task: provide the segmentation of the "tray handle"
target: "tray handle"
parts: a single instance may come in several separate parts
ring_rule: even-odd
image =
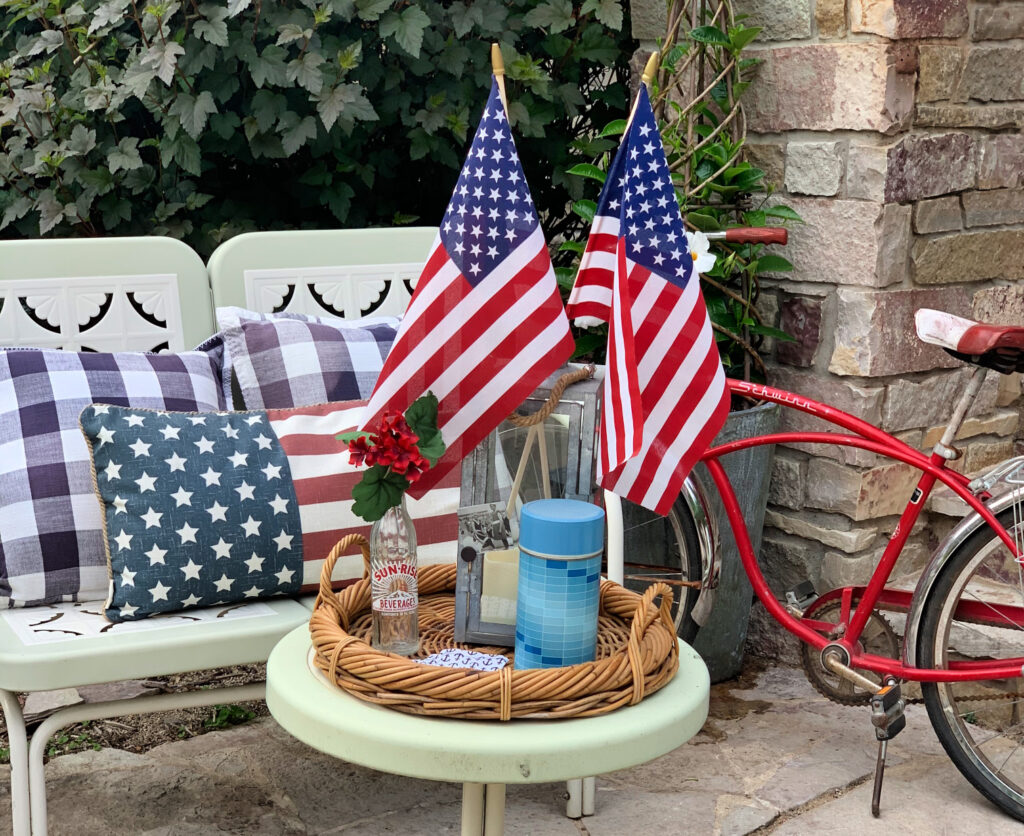
[[[640,649],[643,637],[655,618],[659,618],[668,629],[671,635],[675,636],[675,629],[671,614],[673,595],[671,587],[661,582],[650,585],[645,589],[632,619],[627,647],[627,651],[633,682],[630,704],[635,705],[643,699],[645,694],[645,679]],[[652,606],[654,598],[661,595],[660,606],[656,609]]]
[[[370,557],[369,543],[363,534],[354,533],[345,536],[335,544],[329,553],[322,568],[320,580],[320,586],[314,609],[318,609],[322,604],[331,607],[338,615],[343,629],[348,632],[349,626],[348,615],[332,588],[332,574],[337,561],[342,555],[349,553],[353,546],[358,545],[362,552],[364,571],[364,577],[369,577]]]

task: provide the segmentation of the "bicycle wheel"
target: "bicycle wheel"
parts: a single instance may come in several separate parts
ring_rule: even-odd
[[[694,522],[684,500],[679,496],[668,515],[663,517],[626,500],[622,500],[625,556],[625,587],[641,593],[651,584],[659,581],[667,583],[673,590],[673,616],[678,637],[691,643],[700,628],[690,616],[701,590],[681,584],[701,580],[701,552]]]
[[[986,525],[965,541],[948,560],[924,604],[917,656],[921,667],[946,668],[953,661],[983,661],[1024,657],[1024,618],[1011,617],[993,607],[998,604],[1024,606],[1024,570],[1001,541]],[[959,770],[985,796],[1015,818],[1024,822],[1024,682],[1018,678],[951,683],[922,683],[922,691],[931,722],[943,747]],[[999,521],[1010,530],[1013,526],[1012,509],[1004,511]],[[961,603],[975,606],[973,615],[965,607],[958,612]]]

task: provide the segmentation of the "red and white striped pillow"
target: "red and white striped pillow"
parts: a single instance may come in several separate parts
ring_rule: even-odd
[[[366,468],[350,465],[347,445],[335,438],[338,433],[359,429],[366,401],[349,401],[266,411],[270,423],[288,459],[298,503],[303,546],[302,592],[316,592],[326,556],[337,541],[349,533],[358,532],[369,538],[370,526],[352,512],[352,489],[361,479]],[[461,474],[456,467],[420,499],[407,498],[407,509],[414,522],[418,544],[417,553],[419,565],[453,562],[456,558]],[[335,588],[362,577],[362,558],[359,552],[339,559],[334,571]]]

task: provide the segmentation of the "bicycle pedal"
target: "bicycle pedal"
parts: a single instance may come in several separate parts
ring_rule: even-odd
[[[901,689],[898,682],[891,682],[882,687],[880,691],[870,696],[871,720],[875,728],[876,738],[879,742],[890,740],[900,733],[906,727],[905,708],[905,702],[902,697]]]
[[[871,717],[879,747],[876,763],[871,805],[872,816],[878,818],[880,814],[880,798],[886,760],[888,742],[902,731],[906,726],[905,709],[905,702],[902,697],[900,685],[896,680],[888,680],[884,686],[870,697]]]
[[[818,598],[813,584],[809,581],[805,580],[785,593],[785,603],[790,611],[798,610],[801,617],[803,612]]]

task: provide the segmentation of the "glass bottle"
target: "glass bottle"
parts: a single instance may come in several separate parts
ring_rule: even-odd
[[[374,522],[370,533],[372,618],[371,646],[378,650],[407,656],[416,653],[419,647],[416,536],[412,521],[406,509],[404,495],[401,504],[388,509],[380,520]]]

